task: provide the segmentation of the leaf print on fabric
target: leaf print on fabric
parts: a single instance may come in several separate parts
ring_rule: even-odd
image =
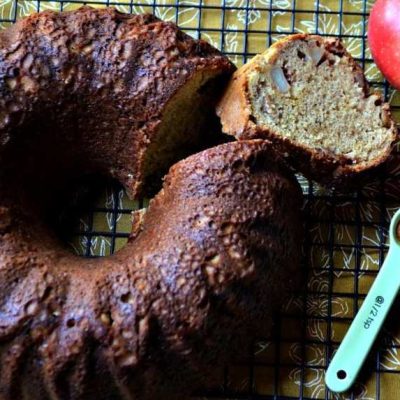
[[[343,42],[347,50],[353,57],[358,58],[362,57],[362,52],[363,48],[362,43],[363,43],[363,39],[358,38],[363,35],[364,26],[364,22],[362,21],[356,23],[352,23],[347,25],[342,21],[342,34],[346,36],[343,38]]]
[[[110,254],[111,243],[109,239],[102,236],[94,236],[90,235],[90,236],[84,234],[80,236],[79,244],[78,248],[76,244],[72,243],[72,245],[77,254],[86,254],[88,248],[90,247],[89,256],[106,256]],[[84,219],[80,219],[81,229],[82,232],[89,232],[89,226]]]
[[[107,189],[105,205],[106,209],[115,210],[121,210],[123,207],[122,201],[123,201],[124,194],[123,190],[118,191],[116,196],[112,192],[110,193]],[[113,229],[114,224],[118,224],[116,223],[121,219],[122,215],[119,211],[114,216],[114,212],[112,211],[113,212],[108,212],[107,211],[106,216],[108,227],[110,231]]]
[[[388,348],[383,351],[380,360],[380,366],[386,370],[395,371],[400,370],[400,339],[396,337],[391,339],[388,344]]]
[[[360,39],[364,32],[364,21],[361,20],[357,21],[348,21],[348,19],[344,20],[336,13],[332,13],[331,9],[325,5],[319,3],[318,21],[315,14],[311,14],[311,17],[308,16],[300,22],[299,26],[296,27],[296,31],[304,33],[319,34],[334,36],[343,35],[342,39],[348,51],[355,57],[362,57],[362,43],[363,39]]]
[[[322,342],[325,341],[326,337],[326,324],[325,322],[318,319],[313,319],[315,320],[310,320],[307,325],[307,332],[308,338],[312,339],[313,340],[317,340]]]
[[[270,0],[226,0],[225,5],[228,7],[232,7],[239,8],[239,10],[235,9],[230,11],[233,13],[236,13],[239,21],[245,24],[247,23],[250,24],[254,23],[261,18],[261,13],[259,8],[269,8],[272,4]],[[291,2],[288,0],[273,0],[273,8],[283,9],[287,9],[291,7]],[[273,11],[280,14],[284,13],[284,11]]]
[[[318,24],[316,19],[313,14],[311,19],[301,21],[299,26],[295,28],[297,32],[306,33],[328,34],[334,36],[339,34],[339,29],[338,25],[339,19],[335,14],[329,14],[323,11],[331,12],[331,10],[327,7],[323,5],[319,5]]]
[[[205,40],[212,45],[217,48],[219,48],[221,47],[219,41],[217,41],[215,37],[211,36],[209,33],[205,32],[201,34],[202,38],[203,39]]]
[[[11,20],[14,18],[15,12],[16,3],[15,1],[5,0],[0,0],[0,18],[3,19],[7,20]],[[0,24],[0,26],[3,30],[6,26],[1,26],[4,24]]]
[[[223,51],[228,54],[232,62],[238,65],[242,59],[242,57],[238,55],[229,53],[237,53],[240,51],[239,46],[241,39],[238,32],[237,33],[238,26],[234,24],[228,23],[226,26],[227,32],[224,34]]]
[[[290,371],[289,377],[297,386],[303,385],[307,389],[310,394],[312,398],[318,399],[322,399],[325,392],[324,373],[323,369],[311,368],[307,368],[306,375],[301,368],[295,368]]]
[[[255,357],[256,356],[261,353],[266,351],[271,345],[271,342],[269,341],[264,341],[260,342],[257,342],[256,344],[256,348],[254,352]]]
[[[16,1],[17,11],[17,18],[21,18],[29,15],[35,12],[48,10],[59,11],[61,10],[61,1],[39,1],[28,0],[24,1]],[[68,8],[70,4],[68,1],[62,4],[63,8]],[[10,4],[16,2],[13,0],[9,0]]]
[[[329,283],[325,273],[323,272],[325,271],[319,271],[313,270],[310,275],[307,282],[307,289],[314,292],[321,293],[325,293],[327,292],[329,287]]]
[[[303,345],[299,343],[295,343],[291,345],[290,350],[291,359],[295,362],[300,364],[304,362],[303,355],[303,351],[306,355],[306,360],[307,364],[315,366],[323,366],[325,363],[325,359],[324,361],[325,356],[324,352],[325,350],[323,346],[315,344],[311,344]]]
[[[350,4],[361,12],[367,11],[368,12],[371,8],[375,2],[375,0],[347,0],[349,3]]]

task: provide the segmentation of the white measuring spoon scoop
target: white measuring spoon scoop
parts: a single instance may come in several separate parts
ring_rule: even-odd
[[[390,248],[384,263],[380,270],[363,303],[330,364],[326,373],[325,380],[326,384],[331,391],[340,393],[348,390],[353,384],[366,358],[399,291],[400,287],[400,210],[398,210],[392,219],[389,232],[390,244]]]

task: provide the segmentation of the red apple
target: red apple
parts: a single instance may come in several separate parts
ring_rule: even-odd
[[[370,14],[368,30],[368,40],[372,55],[378,67],[394,88],[400,89],[400,0],[377,0],[372,9]]]

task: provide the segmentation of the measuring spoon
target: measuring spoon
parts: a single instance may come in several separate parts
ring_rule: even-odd
[[[400,209],[392,218],[389,231],[390,243],[390,248],[384,263],[380,270],[363,303],[337,351],[330,364],[326,373],[325,380],[326,384],[331,391],[340,393],[348,390],[353,384],[369,352],[390,308],[400,289]]]

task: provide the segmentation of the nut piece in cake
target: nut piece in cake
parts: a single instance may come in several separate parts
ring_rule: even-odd
[[[293,168],[300,171],[310,178],[323,183],[338,185],[359,174],[379,165],[388,157],[398,134],[389,110],[389,105],[383,102],[379,94],[370,92],[362,70],[343,46],[339,40],[304,34],[290,36],[276,43],[262,54],[258,55],[235,73],[217,108],[217,112],[221,119],[224,132],[234,136],[238,139],[263,138],[271,140],[279,152],[286,157]]]

